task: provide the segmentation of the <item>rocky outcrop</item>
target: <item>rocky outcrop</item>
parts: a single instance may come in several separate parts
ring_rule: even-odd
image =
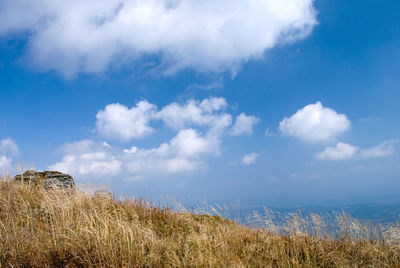
[[[15,176],[15,180],[23,181],[35,185],[40,185],[46,188],[55,188],[53,187],[64,189],[71,189],[75,187],[74,179],[70,175],[66,174],[56,171],[48,171],[38,172],[34,170],[28,170],[22,174]]]

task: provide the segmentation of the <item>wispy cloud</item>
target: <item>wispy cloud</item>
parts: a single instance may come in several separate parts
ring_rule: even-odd
[[[242,161],[241,161],[243,165],[251,165],[255,164],[257,159],[259,155],[260,154],[255,153],[252,153],[250,154],[245,155],[242,157]]]
[[[400,141],[396,139],[392,139],[392,140],[385,141],[376,146],[369,149],[363,150],[360,151],[360,157],[363,158],[372,158],[383,157],[391,155],[395,152],[395,147],[399,142]]]
[[[268,137],[278,136],[278,134],[276,133],[271,132],[270,128],[269,127],[267,128],[266,129],[264,133],[265,136]]]
[[[11,157],[5,156],[0,156],[0,172],[4,172],[8,170],[10,168],[12,160]]]
[[[0,140],[0,172],[5,172],[10,171],[11,165],[14,157],[18,155],[18,147],[16,143],[13,139],[9,138],[4,139]]]
[[[323,151],[317,154],[316,158],[320,160],[339,160],[358,159],[377,158],[382,157],[389,156],[395,153],[395,146],[400,142],[396,138],[391,140],[385,141],[373,147],[368,149],[364,149],[360,150],[360,148],[355,146],[340,142],[334,147],[328,147]]]
[[[198,90],[209,91],[223,88],[224,86],[224,82],[222,77],[219,77],[216,81],[206,84],[193,84],[189,85],[186,89],[186,91],[191,91]]]

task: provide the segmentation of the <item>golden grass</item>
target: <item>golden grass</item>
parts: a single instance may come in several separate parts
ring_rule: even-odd
[[[91,195],[78,191],[49,190],[9,180],[0,180],[0,267],[162,267],[166,266],[179,267],[361,267],[400,267],[400,244],[383,239],[378,241],[364,238],[355,238],[345,234],[339,239],[325,238],[320,228],[316,237],[299,233],[301,221],[291,223],[291,231],[280,235],[272,229],[264,228],[255,229],[239,225],[232,221],[210,215],[198,215],[188,212],[175,212],[168,208],[158,208],[144,201],[134,200],[117,201],[106,195]],[[394,235],[398,235],[397,229],[391,229]],[[322,220],[315,218],[316,223]]]

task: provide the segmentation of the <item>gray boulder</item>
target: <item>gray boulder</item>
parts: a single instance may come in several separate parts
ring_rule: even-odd
[[[52,188],[71,189],[75,187],[74,179],[70,175],[66,174],[56,171],[48,171],[38,172],[34,170],[29,170],[21,174],[15,176],[15,180],[27,182],[34,185],[40,185],[46,188]]]

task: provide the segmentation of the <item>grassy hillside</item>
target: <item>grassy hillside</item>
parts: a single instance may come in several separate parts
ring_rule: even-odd
[[[48,190],[9,180],[0,180],[0,267],[40,267],[53,266],[84,267],[152,267],[168,266],[183,267],[313,267],[317,266],[328,267],[400,267],[400,245],[394,240],[383,238],[378,241],[370,240],[365,236],[355,237],[350,233],[343,231],[340,239],[326,238],[319,225],[315,225],[315,237],[300,233],[301,220],[294,222],[285,234],[277,234],[272,228],[253,229],[239,225],[232,221],[210,215],[198,215],[188,212],[174,212],[167,208],[157,208],[146,202],[135,200],[116,201],[107,195],[90,195],[80,191],[67,192],[59,190]],[[398,229],[392,229],[392,236],[399,235]],[[348,226],[342,230],[353,230],[355,226]]]

